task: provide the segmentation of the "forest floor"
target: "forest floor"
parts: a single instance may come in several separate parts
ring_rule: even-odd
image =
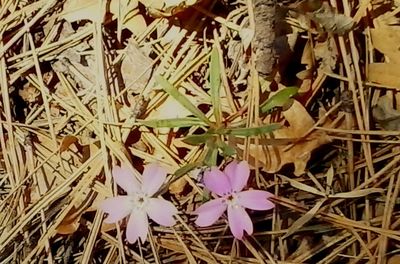
[[[322,263],[400,263],[400,176],[400,73],[400,2],[395,0],[308,0],[298,1],[250,0],[225,1],[221,0],[63,0],[1,0],[0,5],[0,224],[0,263]],[[138,207],[124,213],[113,223],[104,220],[114,208],[104,209],[104,201],[128,193],[115,169],[122,165],[139,181],[157,181],[157,175],[143,173],[148,164],[158,164],[168,175],[151,194],[176,208],[173,225],[160,225],[150,212],[144,240],[127,241],[129,215],[134,219]],[[229,167],[241,162],[250,166],[249,180],[244,169],[237,174],[244,185],[226,195],[211,187],[210,172],[221,168],[234,186]],[[211,224],[201,227],[197,225],[201,205],[220,196],[228,205],[228,213],[220,212]],[[257,208],[257,204],[231,205],[240,194],[253,190],[267,191],[272,194],[263,204],[273,204],[273,209]],[[247,208],[240,217],[249,216],[244,236],[236,235],[232,210]]]

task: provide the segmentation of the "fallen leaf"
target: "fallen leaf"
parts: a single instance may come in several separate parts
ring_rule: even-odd
[[[398,74],[398,69],[400,68],[400,64],[394,63],[372,63],[368,65],[368,75],[369,81],[391,87],[396,87],[394,88],[400,89],[400,78]]]
[[[388,260],[387,264],[396,264],[400,263],[400,255],[393,255],[395,256],[391,256]]]
[[[281,175],[279,176],[284,180],[288,181],[290,185],[296,188],[305,192],[311,193],[324,197],[326,196],[326,194],[313,187],[306,184],[304,184],[296,180],[288,178],[288,177]]]
[[[287,232],[282,238],[283,240],[297,231],[313,218],[318,211],[324,203],[326,200],[327,199],[322,199],[315,204],[313,208],[308,211],[302,216],[293,223],[290,227]]]
[[[307,163],[311,157],[312,152],[321,146],[330,142],[331,140],[329,136],[323,131],[319,130],[315,130],[306,135],[305,134],[313,127],[315,123],[313,119],[308,113],[302,104],[295,100],[294,99],[292,105],[288,110],[281,112],[289,124],[290,125],[272,132],[272,138],[277,139],[289,139],[294,140],[294,143],[288,146],[287,144],[279,145],[272,145],[262,144],[258,145],[252,144],[250,145],[249,156],[250,154],[249,163],[253,166],[255,166],[255,160],[258,159],[258,166],[262,168],[269,173],[277,173],[284,165],[293,163],[295,168],[294,174],[298,176],[302,175],[305,171]],[[243,145],[237,145],[237,151],[239,155],[243,154]],[[322,124],[325,126],[329,126],[330,120],[327,119],[326,123]]]
[[[184,10],[200,1],[198,0],[161,0],[157,1],[151,0],[139,0],[146,8],[150,15],[154,17],[167,17],[175,15],[180,12],[184,11]]]
[[[385,55],[389,58],[391,63],[395,63],[400,64],[400,27],[396,26],[382,26],[378,28],[374,28],[370,30],[373,47]]]
[[[150,82],[153,62],[150,58],[143,53],[135,42],[132,37],[128,42],[126,49],[126,55],[121,65],[121,74],[124,80],[125,86],[130,88],[134,93],[140,93],[147,85]]]
[[[337,193],[332,195],[329,195],[329,198],[357,198],[366,196],[373,193],[381,193],[385,190],[384,189],[378,188],[368,188],[370,189],[365,189],[352,191],[346,192]]]
[[[60,234],[65,235],[74,233],[79,228],[81,216],[81,212],[80,214],[74,206],[68,213],[67,215],[60,224],[57,228],[57,233]]]
[[[62,152],[66,151],[67,149],[68,151],[69,146],[77,142],[78,142],[78,138],[75,136],[68,135],[66,136],[62,139],[59,151]]]
[[[391,99],[386,95],[379,98],[378,101],[377,105],[374,106],[372,110],[373,117],[375,121],[379,123],[380,126],[386,130],[390,130],[395,131],[400,130],[400,111],[396,109],[393,108],[393,104]]]
[[[308,13],[312,20],[320,24],[326,31],[342,35],[351,30],[354,25],[354,20],[350,17],[343,14],[338,14],[334,12],[327,2],[323,2],[321,8],[310,13]]]
[[[20,95],[23,100],[29,103],[33,103],[37,101],[40,95],[40,91],[35,87],[31,85],[27,84],[25,85],[24,85],[23,89],[19,90],[18,89],[18,94]]]
[[[145,31],[147,28],[147,24],[145,18],[140,14],[136,14],[131,17],[124,20],[123,25],[123,26],[129,30],[136,36],[138,36],[145,32]]]
[[[241,39],[244,49],[245,50],[247,50],[250,45],[255,33],[254,30],[253,30],[249,28],[244,28],[239,31],[239,35]]]
[[[61,17],[69,22],[73,22],[81,20],[102,21],[104,16],[104,10],[101,9],[97,0],[67,0],[64,4],[64,8]]]

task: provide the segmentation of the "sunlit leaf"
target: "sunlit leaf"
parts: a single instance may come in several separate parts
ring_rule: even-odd
[[[215,136],[209,133],[203,133],[205,134],[195,135],[190,135],[184,138],[183,141],[184,142],[188,144],[194,145],[198,145],[206,143],[210,138],[214,137]]]
[[[277,107],[283,107],[290,99],[291,98],[298,93],[298,87],[288,87],[281,90],[275,94],[261,105],[260,107],[262,113],[266,113],[272,110]]]
[[[61,142],[60,148],[60,152],[62,152],[66,151],[69,147],[71,145],[77,142],[78,142],[78,138],[76,136],[68,135],[64,137]]]
[[[146,126],[155,128],[164,127],[172,128],[177,127],[188,127],[200,125],[204,125],[206,124],[197,118],[186,117],[188,118],[178,118],[159,120],[138,120],[138,122]]]
[[[222,154],[225,156],[231,156],[235,154],[236,154],[236,152],[235,148],[229,145],[223,141],[222,140],[218,140],[217,143],[218,147],[222,150]]]
[[[214,47],[211,54],[210,69],[210,77],[211,95],[211,99],[213,107],[213,110],[217,125],[221,123],[221,113],[220,92],[220,66],[218,48]]]
[[[209,146],[207,149],[207,153],[204,159],[204,164],[211,167],[212,166],[216,166],[217,163],[218,149],[216,146]]]
[[[263,126],[258,127],[242,128],[228,128],[220,129],[215,133],[226,135],[245,136],[254,136],[269,133],[281,128],[281,124],[273,123],[275,124],[271,124]]]
[[[214,124],[207,118],[203,112],[202,112],[194,105],[183,95],[172,85],[164,78],[161,76],[155,76],[156,80],[162,87],[165,91],[182,105],[194,115],[204,122],[205,123],[211,126]]]

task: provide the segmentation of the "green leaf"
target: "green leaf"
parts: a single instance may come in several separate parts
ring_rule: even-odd
[[[207,141],[213,137],[214,137],[214,135],[207,133],[202,133],[204,134],[196,135],[190,135],[184,138],[183,141],[184,142],[188,144],[194,145],[198,145],[206,143]]]
[[[213,107],[214,117],[215,115],[216,122],[218,125],[221,124],[222,117],[220,99],[220,82],[221,84],[220,77],[220,65],[218,49],[214,47],[211,54],[210,69],[210,77],[211,95],[211,99]]]
[[[213,166],[216,166],[217,161],[218,149],[219,148],[213,147],[208,147],[207,149],[207,153],[204,159],[205,166],[206,165],[210,167]]]
[[[184,165],[177,170],[175,171],[174,176],[171,181],[164,185],[163,186],[160,190],[156,192],[155,197],[156,197],[165,193],[168,191],[170,185],[194,169],[202,165],[202,163],[200,162],[195,162],[191,163],[188,163]]]
[[[260,135],[269,133],[281,128],[281,125],[277,123],[267,125],[258,127],[248,128],[228,128],[220,129],[214,133],[216,133],[226,135],[245,136],[245,137],[252,136]]]
[[[202,165],[201,164],[200,162],[196,162],[192,163],[189,163],[184,165],[177,170],[176,170],[174,174],[176,178],[176,179],[180,178],[189,172],[198,167]]]
[[[155,77],[157,82],[161,85],[164,90],[171,96],[194,115],[204,122],[210,126],[211,126],[215,125],[207,118],[203,112],[202,112],[194,105],[183,95],[171,84],[163,77],[159,75]]]
[[[232,156],[237,153],[236,152],[235,148],[229,145],[223,141],[222,140],[218,140],[217,143],[218,147],[222,150],[222,154],[226,157],[228,156]]]
[[[272,110],[277,107],[283,107],[292,97],[298,93],[298,88],[296,87],[288,87],[281,90],[268,99],[260,106],[261,110],[262,113],[266,113],[271,111]]]
[[[186,118],[177,118],[158,120],[138,120],[138,122],[146,126],[155,128],[164,127],[170,128],[179,127],[188,127],[200,125],[206,125],[205,123],[197,118],[188,117]]]

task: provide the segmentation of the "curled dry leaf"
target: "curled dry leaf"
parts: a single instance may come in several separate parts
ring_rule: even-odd
[[[319,130],[315,130],[305,136],[304,135],[314,126],[315,122],[304,107],[298,101],[294,100],[292,106],[287,110],[282,113],[289,125],[272,133],[274,139],[293,139],[294,141],[293,145],[259,145],[251,144],[249,152],[250,156],[250,163],[255,167],[255,159],[258,158],[258,165],[266,171],[270,173],[278,172],[284,165],[293,163],[295,168],[294,174],[298,176],[304,173],[307,163],[311,157],[312,152],[319,147],[330,142],[331,140],[327,133]],[[239,145],[238,154],[242,153],[243,146]],[[325,126],[329,125],[330,120],[326,120]]]
[[[324,2],[319,9],[309,13],[311,19],[320,24],[326,31],[342,35],[351,30],[354,24],[354,20],[352,18],[342,14],[338,14],[334,12],[328,3]]]
[[[368,69],[368,75],[369,81],[380,84],[390,87],[394,87],[399,90],[400,84],[400,78],[398,74],[398,70],[400,66],[400,64],[393,62],[388,62],[386,63],[373,63],[369,64]]]
[[[29,103],[33,103],[37,101],[40,95],[40,91],[36,88],[35,87],[28,84],[26,85],[24,85],[23,89],[19,90],[18,92],[21,97],[25,102]]]
[[[387,264],[395,264],[400,263],[400,255],[393,255],[395,256],[391,256],[388,260]]]
[[[104,15],[104,11],[100,8],[99,9],[99,4],[97,0],[67,0],[64,4],[64,6],[62,18],[70,22],[73,22],[81,20],[102,21]]]
[[[157,1],[151,0],[139,0],[147,9],[147,10],[151,16],[156,17],[167,17],[175,15],[178,13],[183,11],[189,7],[197,3],[201,2],[201,0],[161,0]]]
[[[341,35],[351,30],[355,22],[352,18],[345,15],[336,13],[334,9],[326,2],[318,0],[304,0],[291,5],[292,7],[304,16],[310,19],[319,24],[320,28],[322,27],[324,29],[328,32],[339,34]]]
[[[379,123],[380,126],[386,130],[400,130],[400,111],[396,109],[393,108],[392,100],[387,96],[383,96],[378,99],[378,102],[376,106],[374,106],[372,112],[374,120]]]
[[[321,42],[317,42],[314,47],[314,53],[316,60],[320,60],[321,62],[319,66],[319,68],[328,72],[332,72],[336,67],[337,62],[339,54],[336,45],[334,38],[330,37],[328,37],[325,41]]]
[[[146,87],[150,80],[151,76],[152,69],[152,65],[153,61],[140,50],[138,46],[133,39],[130,39],[126,48],[126,55],[121,65],[121,74],[125,82],[125,86],[130,88],[134,93],[139,93]]]
[[[371,29],[371,38],[373,46],[377,50],[382,53],[389,58],[390,62],[396,63],[400,63],[400,26],[382,26],[380,27]]]

